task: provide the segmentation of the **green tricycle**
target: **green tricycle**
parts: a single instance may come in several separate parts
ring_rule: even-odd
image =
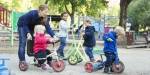
[[[71,65],[76,65],[76,64],[81,62],[84,61],[86,62],[87,61],[87,57],[83,47],[82,45],[83,41],[82,38],[83,40],[82,34],[81,36],[79,32],[79,34],[74,33],[74,29],[71,30],[72,32],[71,31],[72,39],[71,39],[67,42],[70,43],[69,49],[68,47],[66,54],[65,52],[66,55],[64,56],[68,59],[68,63]]]
[[[88,60],[88,58],[84,50],[83,43],[83,39],[82,41],[83,37],[80,33],[82,33],[84,31],[84,27],[80,27],[79,32],[78,30],[78,34],[75,34],[73,29],[71,30],[72,32],[71,31],[72,36],[72,40],[70,40],[67,42],[71,44],[69,48],[68,48],[66,53],[64,54],[66,54],[65,57],[66,58],[68,59],[68,63],[71,65],[76,65],[78,63],[83,62],[81,61],[87,62]],[[100,48],[95,47],[93,51],[96,52],[94,51],[99,52],[99,50]]]
[[[76,65],[76,64],[81,62],[84,61],[86,62],[88,60],[86,54],[82,45],[82,41],[81,40],[75,41],[74,42],[71,46],[66,53],[67,54],[69,54],[65,56],[68,57],[68,63],[71,65]],[[79,41],[81,42],[78,42]]]
[[[84,50],[84,46],[83,48],[82,43],[84,41],[80,40],[75,40],[77,41],[73,40],[74,41],[71,45],[69,49],[68,47],[68,51],[66,53],[67,55],[66,56],[68,60],[68,63],[71,65],[76,65],[78,63],[83,62],[81,61],[87,62],[89,60]],[[101,48],[97,46],[96,45],[93,49],[93,54],[96,54],[103,53],[103,51],[99,49]],[[79,41],[80,41],[80,42],[79,43]]]

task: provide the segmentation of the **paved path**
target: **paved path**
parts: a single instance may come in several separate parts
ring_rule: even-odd
[[[10,61],[7,62],[7,64],[9,68],[13,74],[14,75],[108,75],[103,73],[103,70],[94,72],[92,73],[86,73],[84,69],[84,62],[78,64],[74,66],[70,65],[66,62],[66,67],[64,71],[59,73],[54,72],[51,68],[48,68],[48,70],[44,71],[39,68],[35,67],[32,65],[33,61],[32,62],[33,58],[31,57],[26,56],[27,58],[27,62],[30,64],[29,67],[28,71],[24,72],[21,72],[18,68],[18,60],[17,53],[10,53],[12,54],[4,53],[0,53],[0,59],[1,57],[10,58]],[[120,58],[124,63],[126,68],[125,69],[124,73],[120,74],[121,75],[150,75],[150,49],[146,48],[148,49],[140,48],[142,49],[119,49],[119,54]]]

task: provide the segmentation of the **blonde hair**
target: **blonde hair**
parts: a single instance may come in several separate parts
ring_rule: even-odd
[[[84,20],[84,22],[91,24],[91,20],[87,18],[87,19]]]
[[[34,33],[45,33],[46,29],[44,25],[36,25],[34,28]]]
[[[121,36],[125,36],[125,31],[123,27],[119,26],[115,27],[114,31]]]

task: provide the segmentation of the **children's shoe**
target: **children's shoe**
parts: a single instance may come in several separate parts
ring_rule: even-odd
[[[105,67],[104,69],[104,73],[109,73],[109,67]]]
[[[63,56],[57,56],[59,57],[59,59],[66,60],[68,59]]]
[[[47,64],[42,64],[41,67],[43,70],[47,70],[46,65]]]
[[[65,57],[61,58],[64,60],[67,60],[67,58]]]
[[[96,62],[94,58],[92,58],[91,57],[90,62]]]
[[[39,64],[35,63],[34,66],[39,67],[41,67],[41,64]]]
[[[110,72],[114,72],[111,66],[110,71]]]
[[[26,61],[20,61],[19,64],[22,64],[27,65]]]
[[[47,64],[50,66],[48,67],[52,67],[51,61],[48,61]]]

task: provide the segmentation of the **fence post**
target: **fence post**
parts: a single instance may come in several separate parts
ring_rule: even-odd
[[[14,45],[14,36],[13,38],[14,34],[14,33],[13,29],[14,31],[13,26],[14,26],[13,23],[13,11],[12,11],[10,16],[11,18],[11,47],[15,46]]]

